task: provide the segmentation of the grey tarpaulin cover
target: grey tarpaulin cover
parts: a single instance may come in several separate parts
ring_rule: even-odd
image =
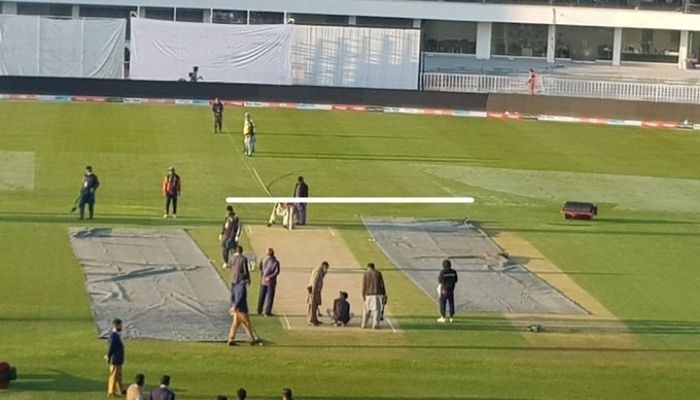
[[[86,287],[89,295],[99,336],[107,336],[113,318],[121,318],[124,322],[124,333],[126,337],[131,337],[186,341],[226,341],[231,318],[228,313],[230,298],[227,286],[192,239],[182,230],[114,229],[99,229],[71,228],[69,232],[71,245],[84,270]]]
[[[437,280],[443,258],[449,258],[454,269],[458,272],[459,280],[455,293],[455,306],[458,311],[530,313],[585,314],[584,310],[528,270],[525,266],[510,263],[505,252],[481,230],[465,222],[448,220],[418,220],[410,218],[369,218],[364,218],[364,224],[382,250],[393,262],[400,269],[432,298],[437,298]]]

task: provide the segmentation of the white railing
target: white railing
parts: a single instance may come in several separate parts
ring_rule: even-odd
[[[542,75],[538,77],[537,88],[537,95],[597,98],[692,104],[700,104],[700,86],[610,81],[575,79]],[[527,94],[527,76],[520,77],[434,73],[422,73],[422,90],[429,91],[461,92],[476,93],[504,93]]]

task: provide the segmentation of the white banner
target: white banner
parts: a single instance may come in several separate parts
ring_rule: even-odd
[[[123,78],[126,21],[122,19],[57,19],[35,16],[0,15],[0,75],[104,78],[119,79]]]
[[[292,25],[235,25],[163,21],[138,18],[131,18],[131,52],[130,75],[131,79],[158,80],[174,80],[187,79],[194,66],[199,66],[199,74],[204,82],[226,82],[288,85],[292,84],[291,73],[291,55]]]
[[[395,29],[321,26],[296,26],[294,43],[292,49],[292,61],[293,81],[295,85],[307,85],[399,89],[417,89],[419,76],[420,31],[415,29]]]

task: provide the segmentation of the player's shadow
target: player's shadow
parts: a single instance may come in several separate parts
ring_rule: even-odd
[[[19,367],[17,380],[11,383],[11,390],[15,392],[60,392],[73,393],[102,392],[105,387],[105,382],[79,377],[60,370],[53,369],[49,369],[50,373],[23,373]]]
[[[404,136],[398,135],[394,136],[384,135],[368,135],[346,134],[315,133],[303,133],[281,132],[266,132],[266,135],[273,136],[307,137],[326,137],[356,139],[360,140],[365,139],[375,139],[406,140],[425,140],[427,137],[415,136]]]

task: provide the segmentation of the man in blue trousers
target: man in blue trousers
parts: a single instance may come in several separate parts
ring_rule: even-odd
[[[257,314],[259,315],[264,313],[265,316],[272,316],[272,309],[276,290],[277,278],[280,272],[280,264],[278,260],[275,256],[274,248],[269,248],[266,257],[262,260],[260,265],[261,273],[261,283],[257,308]]]
[[[88,205],[89,214],[88,219],[93,219],[94,215],[95,192],[100,184],[99,180],[95,174],[94,174],[91,166],[87,166],[80,191],[79,204],[80,220],[84,220],[85,205]]]

